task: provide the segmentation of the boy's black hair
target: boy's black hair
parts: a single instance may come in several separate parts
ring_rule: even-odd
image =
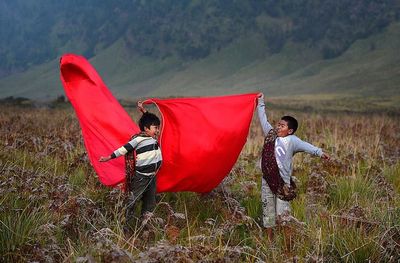
[[[294,117],[290,116],[284,116],[280,119],[286,121],[288,125],[288,128],[293,130],[292,134],[294,134],[296,131],[298,127],[298,122]]]
[[[139,120],[139,127],[141,131],[144,131],[144,128],[150,128],[151,125],[159,126],[160,124],[160,119],[154,114],[149,112],[145,112]]]

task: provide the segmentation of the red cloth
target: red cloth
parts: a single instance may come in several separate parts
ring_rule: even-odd
[[[153,103],[157,105],[162,115],[162,129],[160,141],[163,157],[163,163],[157,177],[157,192],[165,192],[190,191],[203,193],[208,192],[217,186],[230,171],[235,163],[246,141],[255,106],[256,94],[198,98],[160,99],[151,99],[144,103]]]
[[[164,192],[190,191],[203,193],[211,191],[215,187],[227,176],[235,163],[246,141],[256,102],[256,94],[246,94],[229,96],[198,98],[160,99],[150,99],[145,103],[156,103],[162,115],[162,129],[160,140],[163,157],[163,164],[157,176],[157,192]],[[124,158],[117,158],[104,163],[98,161],[99,157],[107,155],[127,142],[132,134],[140,131],[126,112],[108,90],[99,76],[87,60],[82,57],[74,55],[64,55],[60,62],[61,78],[65,91],[75,110],[81,126],[86,149],[90,160],[102,183],[109,186],[113,186],[124,181]]]
[[[75,110],[77,116],[81,127],[85,146],[91,163],[97,174],[101,183],[108,186],[113,186],[124,181],[125,177],[124,158],[118,158],[102,163],[98,161],[101,156],[107,156],[113,151],[126,143],[132,134],[139,132],[138,127],[110,92],[96,71],[84,57],[71,54],[67,54],[62,57],[60,61],[61,80],[63,84],[65,92]]]

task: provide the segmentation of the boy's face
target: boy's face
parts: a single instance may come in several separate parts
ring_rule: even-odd
[[[153,138],[157,138],[157,137],[159,134],[159,126],[157,125],[150,125],[150,127],[149,128],[145,127],[144,128],[145,133]]]
[[[277,136],[280,137],[285,137],[292,134],[293,133],[293,129],[289,129],[287,121],[283,120],[280,120],[277,125]]]

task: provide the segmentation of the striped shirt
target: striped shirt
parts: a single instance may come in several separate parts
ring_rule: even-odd
[[[139,134],[138,136],[134,136],[133,139],[123,146],[116,150],[111,154],[111,158],[115,158],[136,150],[136,162],[135,166],[136,172],[146,175],[151,175],[155,174],[161,165],[162,161],[162,153],[157,141],[153,137],[143,136]]]

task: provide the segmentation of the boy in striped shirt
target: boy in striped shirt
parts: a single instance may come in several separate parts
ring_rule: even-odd
[[[108,156],[100,158],[99,162],[105,162],[118,157],[125,155],[126,159],[127,184],[129,193],[127,201],[128,201],[126,213],[126,222],[129,224],[132,219],[134,219],[135,204],[137,200],[142,200],[142,209],[141,213],[142,217],[145,213],[154,211],[156,203],[156,175],[162,163],[162,154],[157,139],[159,133],[160,119],[155,115],[146,111],[143,107],[142,102],[138,101],[138,108],[143,114],[139,121],[140,133],[133,136],[131,140]],[[136,158],[133,160],[133,154],[136,150]],[[132,160],[132,165],[130,165],[130,160]]]

